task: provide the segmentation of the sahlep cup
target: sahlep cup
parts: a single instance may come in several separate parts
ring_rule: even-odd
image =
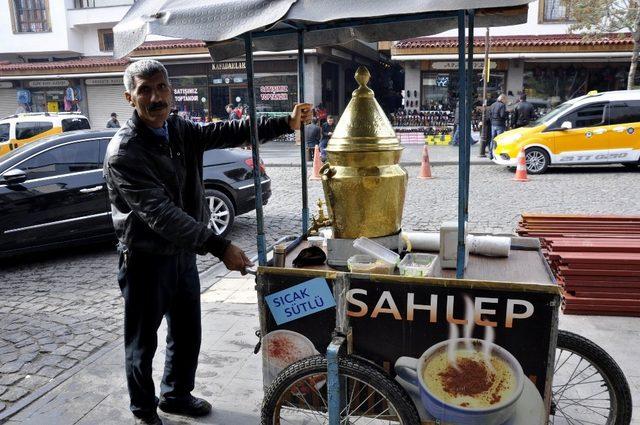
[[[443,341],[434,345],[424,352],[419,359],[408,357],[400,357],[395,364],[395,370],[400,378],[418,387],[423,406],[430,414],[441,421],[458,425],[499,425],[504,423],[514,415],[516,408],[516,404],[523,391],[525,377],[520,364],[516,358],[504,348],[496,344],[473,338],[457,338]],[[498,402],[484,407],[464,407],[444,400],[433,391],[425,380],[425,369],[432,359],[438,356],[447,356],[447,348],[449,344],[454,344],[456,352],[468,351],[469,346],[480,353],[485,346],[489,345],[491,355],[502,361],[507,366],[502,372],[507,374],[512,373],[513,383],[511,388],[505,392]]]

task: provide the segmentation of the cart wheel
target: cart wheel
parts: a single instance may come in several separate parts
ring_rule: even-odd
[[[579,335],[560,330],[558,336],[553,381],[553,390],[550,424],[589,424],[628,425],[631,420],[632,408],[631,395],[628,383],[619,366],[603,349],[591,341]]]
[[[358,418],[364,418],[367,424],[387,424],[420,425],[419,416],[412,401],[404,390],[385,373],[361,360],[350,357],[339,357],[340,388],[343,399],[341,406],[341,424],[360,423]],[[308,424],[328,424],[328,400],[326,387],[327,371],[327,359],[323,356],[314,356],[296,362],[280,373],[266,391],[262,407],[261,425]]]

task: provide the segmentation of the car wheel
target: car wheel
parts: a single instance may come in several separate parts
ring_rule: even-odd
[[[525,158],[526,158],[527,173],[532,174],[540,174],[544,173],[547,169],[550,163],[550,159],[548,153],[543,149],[534,147],[526,150]]]
[[[224,237],[229,233],[233,224],[235,216],[235,210],[233,205],[227,195],[217,190],[210,189],[205,191],[205,195],[210,211],[210,219],[208,225],[217,235]]]

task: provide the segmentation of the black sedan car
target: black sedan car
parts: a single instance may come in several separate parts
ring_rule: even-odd
[[[99,241],[114,238],[109,200],[102,172],[102,165],[107,145],[116,130],[81,130],[56,135],[31,143],[0,158],[0,257],[7,257],[24,252]],[[255,208],[255,194],[253,182],[253,163],[250,151],[235,149],[205,151],[204,160],[204,183],[211,212],[210,226],[216,233],[224,236],[229,232],[236,216],[251,211]],[[271,194],[270,180],[260,163],[263,204],[267,202]]]

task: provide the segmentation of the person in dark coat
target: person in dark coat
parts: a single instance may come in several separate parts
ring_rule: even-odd
[[[514,127],[522,127],[527,125],[535,119],[535,113],[533,105],[526,100],[526,94],[520,94],[520,100],[514,109],[513,120]]]
[[[228,269],[246,273],[246,268],[253,265],[241,249],[217,234],[208,226],[210,214],[203,184],[203,155],[206,150],[239,146],[249,141],[249,119],[217,122],[207,126],[200,126],[176,116],[169,117],[172,91],[165,66],[155,60],[140,60],[129,65],[124,74],[125,97],[134,110],[132,117],[112,138],[107,148],[103,168],[108,190],[115,233],[119,241],[118,280],[124,299],[124,323],[125,365],[131,408],[137,423],[161,425],[162,421],[157,413],[157,407],[166,412],[190,416],[202,416],[211,413],[211,404],[192,395],[201,339],[200,286],[195,254],[211,254],[219,258]],[[311,104],[296,104],[290,116],[271,119],[263,118],[257,123],[259,139],[263,142],[299,128],[311,119]],[[164,316],[167,322],[167,341],[164,372],[158,401],[152,377],[152,362],[157,346],[157,330]]]
[[[322,136],[322,130],[318,123],[318,119],[314,117],[311,123],[305,126],[305,130],[304,134],[305,138],[305,145],[309,152],[309,156],[312,161],[314,159],[313,154],[314,156],[315,146],[319,146]]]
[[[327,120],[322,126],[322,137],[320,143],[320,147],[321,159],[323,162],[326,161],[326,148],[330,139],[332,136],[336,125],[333,116],[327,115]]]
[[[112,111],[110,120],[107,122],[106,127],[107,128],[120,128],[121,126],[117,118],[117,115],[114,111],[113,113]]]
[[[493,160],[493,153],[495,146],[494,138],[506,130],[507,113],[506,108],[507,97],[502,93],[497,99],[497,101],[493,103],[489,109],[489,115],[491,122],[491,138],[489,148],[489,158]]]

